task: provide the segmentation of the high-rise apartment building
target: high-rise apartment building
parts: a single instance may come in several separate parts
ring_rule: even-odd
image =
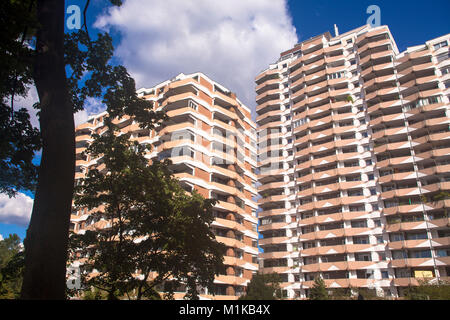
[[[151,131],[142,129],[133,119],[126,117],[115,120],[123,133],[131,133],[131,138],[142,144],[151,144],[154,148],[146,155],[149,160],[170,158],[173,164],[171,168],[185,190],[189,191],[196,190],[206,198],[214,198],[218,200],[214,212],[216,218],[212,227],[218,241],[224,243],[228,248],[225,256],[226,274],[216,277],[215,298],[205,289],[202,298],[225,299],[235,299],[243,292],[253,273],[257,271],[257,205],[253,198],[257,195],[255,170],[256,164],[256,125],[251,119],[251,111],[236,98],[235,94],[201,73],[188,75],[181,74],[173,79],[162,83],[152,88],[138,90],[138,95],[144,99],[154,101],[155,111],[164,110],[169,118],[163,125]],[[82,153],[91,140],[91,134],[104,132],[103,117],[107,114],[103,113],[91,117],[76,129],[76,179],[83,177],[90,168],[95,167],[102,169],[102,164],[89,156],[83,158]],[[94,221],[87,210],[80,210],[72,214],[71,227],[75,233],[92,228],[103,228],[107,226],[107,221]],[[178,293],[174,298],[181,298],[184,294]]]
[[[323,277],[328,288],[367,288],[386,296],[402,296],[406,288],[424,278],[450,280],[450,106],[450,61],[449,56],[450,34],[438,38],[400,53],[388,27],[364,26],[341,35],[323,34],[303,42],[283,53],[278,61],[256,77],[259,170],[260,222],[261,271],[265,273],[276,272],[282,275],[282,286],[288,298],[306,298],[316,276]]]

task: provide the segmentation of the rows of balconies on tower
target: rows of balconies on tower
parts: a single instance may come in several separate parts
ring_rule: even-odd
[[[293,143],[291,128],[292,124],[291,110],[289,100],[289,76],[288,61],[285,61],[272,65],[270,69],[256,77],[257,106],[256,110],[258,127],[258,167],[259,171],[258,180],[260,184],[258,190],[261,197],[258,203],[260,210],[258,214],[260,220],[259,233],[263,238],[259,240],[259,245],[265,251],[259,255],[262,262],[262,272],[266,272],[267,268],[278,270],[283,267],[277,264],[278,258],[289,256],[292,249],[286,244],[275,240],[280,238],[273,232],[282,232],[290,234],[296,218],[295,208],[289,204],[295,200],[295,194],[290,193],[288,189],[294,187],[294,182],[291,178],[294,172],[292,147]],[[282,281],[286,282],[288,274],[278,273],[283,277]],[[285,233],[284,238],[289,241]]]
[[[318,79],[313,76],[305,81],[305,87],[313,87],[317,91],[307,90],[305,99],[300,102],[298,112],[301,119],[298,126],[294,122],[296,147],[298,207],[298,238],[299,260],[294,262],[298,272],[295,280],[301,282],[301,286],[292,286],[300,296],[305,296],[315,277],[319,275],[326,279],[330,287],[364,286],[368,284],[366,269],[379,262],[378,253],[381,249],[376,242],[376,237],[381,232],[377,225],[379,213],[371,207],[376,201],[372,153],[359,80],[359,63],[354,44],[355,36],[328,40],[327,47],[320,49],[322,45],[318,43],[316,48],[324,52],[324,58],[332,59]]]
[[[449,233],[447,208],[450,203],[445,198],[444,194],[449,191],[449,170],[450,143],[448,99],[445,94],[439,64],[431,46],[421,47],[393,58],[394,66],[388,68],[383,76],[370,83],[376,82],[379,97],[367,100],[374,145],[377,160],[376,164],[379,177],[380,198],[386,223],[385,231],[388,238],[388,254],[391,258],[392,271],[394,275],[394,283],[400,291],[409,285],[417,283],[417,278],[422,274],[437,278],[445,278],[449,276]]]
[[[214,198],[218,200],[214,209],[215,219],[212,227],[218,241],[228,246],[225,257],[226,272],[216,278],[215,298],[234,299],[245,291],[245,287],[257,269],[257,226],[256,212],[257,206],[253,199],[257,192],[255,188],[256,178],[254,171],[256,164],[256,143],[255,126],[251,120],[250,111],[237,99],[235,95],[202,74],[195,74],[189,76],[181,75],[150,89],[142,89],[137,92],[142,98],[153,101],[155,105],[155,110],[164,110],[169,119],[151,131],[140,128],[138,123],[127,117],[115,121],[122,132],[131,134],[131,139],[143,144],[149,144],[153,147],[147,154],[148,161],[170,159],[172,162],[171,169],[186,191],[195,190],[207,198]],[[91,141],[90,133],[102,131],[102,114],[91,119],[77,129],[77,157]],[[87,212],[79,212],[72,220],[76,222],[88,219]],[[87,164],[90,159],[77,158],[77,168]],[[75,230],[84,229],[95,223],[91,223],[74,226]],[[211,292],[204,291],[204,297],[211,297]],[[99,165],[98,161],[92,165]]]
[[[363,27],[333,39],[328,33],[300,44],[282,56],[278,63],[257,77],[260,172],[260,223],[263,272],[280,272],[289,297],[306,297],[316,275],[323,277],[330,288],[360,287],[373,288],[388,294],[399,294],[397,289],[405,286],[405,280],[417,284],[414,273],[436,276],[436,266],[442,277],[448,276],[448,235],[447,200],[437,200],[448,188],[448,149],[448,78],[444,77],[450,71],[443,57],[448,51],[441,40],[437,52],[416,52],[401,57],[387,27],[374,28]],[[424,237],[419,229],[424,228],[430,233],[403,254],[409,262],[400,262],[397,248],[398,228],[410,228],[409,239],[415,243],[415,237]],[[404,205],[413,207],[420,213],[415,217],[407,211],[399,215],[396,210]],[[415,263],[415,267],[405,272],[404,263]],[[432,259],[418,258],[428,250]],[[396,224],[389,216],[405,219]],[[425,223],[428,210],[433,221]],[[420,219],[409,227],[410,219]],[[289,100],[285,96],[286,86],[289,90]]]

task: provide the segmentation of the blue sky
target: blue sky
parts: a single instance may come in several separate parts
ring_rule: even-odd
[[[409,1],[401,0],[391,1],[365,1],[288,0],[287,11],[285,0],[229,0],[225,1],[193,0],[127,0],[121,9],[108,12],[109,0],[91,0],[88,16],[89,29],[92,37],[100,30],[109,31],[113,37],[116,50],[115,60],[124,64],[135,79],[138,87],[151,87],[180,73],[203,72],[236,93],[247,106],[254,107],[254,76],[277,60],[280,52],[287,50],[297,43],[327,31],[333,32],[333,25],[337,24],[341,34],[365,24],[369,15],[365,12],[370,5],[378,5],[381,10],[381,24],[389,25],[400,51],[450,32],[450,0]],[[11,233],[16,233],[23,239],[26,232],[26,225],[0,223],[0,234],[6,237]],[[79,116],[85,119],[89,111],[97,110],[99,101],[91,101],[85,113]],[[79,5],[82,12],[85,0],[67,0],[66,5]],[[4,204],[0,202],[0,211]],[[31,193],[24,193],[32,198]]]
[[[327,31],[333,32],[333,25],[337,24],[341,33],[346,32],[365,24],[369,16],[365,10],[371,5],[378,5],[381,10],[381,25],[388,25],[396,41],[400,51],[404,50],[409,46],[419,45],[427,41],[450,32],[450,0],[430,0],[426,1],[408,0],[387,0],[383,1],[369,0],[342,0],[338,1],[316,0],[288,0],[290,11],[300,41],[310,38]]]

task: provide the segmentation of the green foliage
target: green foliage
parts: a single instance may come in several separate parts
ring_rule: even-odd
[[[83,300],[105,300],[107,297],[107,293],[104,292],[96,288],[91,289],[93,290],[87,290],[83,292],[82,296]]]
[[[320,277],[316,277],[314,281],[314,285],[313,286],[310,290],[309,299],[312,300],[328,300],[329,296],[327,290],[324,280]]]
[[[352,288],[335,288],[330,290],[331,291],[331,295],[330,293],[329,297],[332,300],[349,300],[353,298]]]
[[[32,0],[17,1],[13,0],[3,0],[0,9],[0,21],[2,31],[0,35],[0,134],[2,138],[0,142],[0,192],[13,196],[22,189],[35,191],[38,169],[32,162],[34,154],[42,148],[40,131],[31,125],[28,111],[24,109],[16,110],[10,102],[19,96],[26,97],[29,87],[35,85],[34,79],[36,75],[34,71],[36,60],[35,35],[40,25],[36,13],[36,1]],[[68,92],[75,112],[83,109],[85,100],[89,97],[102,98],[111,116],[133,115],[145,128],[157,117],[162,117],[161,113],[153,112],[151,103],[137,97],[134,81],[123,66],[111,66],[109,63],[114,51],[111,37],[106,33],[97,35],[95,40],[90,38],[86,28],[65,35],[64,44],[64,58],[66,63]],[[110,0],[111,4],[119,6],[123,3],[119,0]],[[40,102],[32,106],[40,110]],[[86,11],[90,1],[86,1]]]
[[[346,98],[346,102],[354,103],[354,100],[352,96],[350,95],[349,94]]]
[[[439,283],[432,284],[424,280],[419,282],[419,286],[412,286],[407,289],[405,293],[405,297],[410,300],[450,300],[450,284],[444,281],[437,282]]]
[[[7,263],[11,260],[13,256],[19,252],[19,248],[20,240],[19,236],[16,234],[11,234],[9,237],[1,241],[0,242],[0,269],[6,266]]]
[[[33,82],[33,50],[30,45],[32,36],[37,25],[34,2],[30,0],[19,1],[3,0],[0,9],[0,21],[1,25],[0,42],[0,165],[0,192],[13,196],[21,189],[34,190],[36,185],[37,169],[32,160],[35,152],[41,148],[41,141],[39,131],[31,125],[27,109],[16,110],[11,102],[19,96],[26,97],[29,87]]]
[[[65,35],[65,61],[69,71],[68,83],[71,99],[73,104],[74,112],[81,110],[87,97],[103,98],[102,102],[106,105],[108,113],[112,118],[119,118],[125,115],[133,116],[140,124],[144,128],[150,128],[153,126],[155,119],[164,119],[164,112],[154,112],[152,102],[137,97],[135,84],[134,80],[123,66],[113,66],[109,64],[114,52],[111,35],[105,33],[103,34],[99,33],[96,40],[92,40],[86,30],[81,30]]]
[[[20,238],[15,234],[14,234],[0,242],[0,299],[15,299],[19,297],[23,277],[24,255],[20,245]]]
[[[239,300],[276,300],[281,297],[280,282],[280,277],[277,273],[267,274],[258,274],[253,275],[251,280],[248,284],[246,294],[240,297]]]
[[[170,161],[149,163],[144,156],[146,148],[136,143],[130,142],[128,134],[117,136],[115,127],[107,118],[105,122],[109,129],[103,136],[94,135],[94,141],[85,151],[95,157],[100,157],[106,167],[106,171],[90,170],[87,176],[76,189],[75,203],[78,207],[92,209],[91,217],[96,221],[104,220],[110,223],[108,228],[88,231],[84,234],[72,235],[70,241],[71,253],[90,257],[83,266],[82,281],[84,288],[97,288],[108,293],[108,300],[123,297],[139,299],[156,299],[154,287],[164,285],[169,294],[182,283],[187,284],[187,298],[198,299],[197,285],[212,289],[214,277],[224,271],[223,258],[225,246],[217,242],[209,226],[214,220],[212,209],[216,200],[206,200],[195,191],[191,194],[186,193],[169,169]],[[92,277],[87,276],[95,268],[99,273]],[[136,269],[140,271],[141,278],[135,277]],[[151,271],[159,275],[155,278],[151,278]]]

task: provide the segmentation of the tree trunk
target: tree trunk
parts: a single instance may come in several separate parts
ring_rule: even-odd
[[[75,151],[74,119],[67,86],[64,59],[64,39],[65,1],[59,0],[37,0],[37,15],[40,26],[37,35],[35,68],[34,80],[38,92],[41,108],[40,121],[43,144],[42,156],[37,187],[31,219],[25,242],[25,271],[21,295],[21,299],[65,299],[66,281],[66,266],[69,226],[74,183]]]

